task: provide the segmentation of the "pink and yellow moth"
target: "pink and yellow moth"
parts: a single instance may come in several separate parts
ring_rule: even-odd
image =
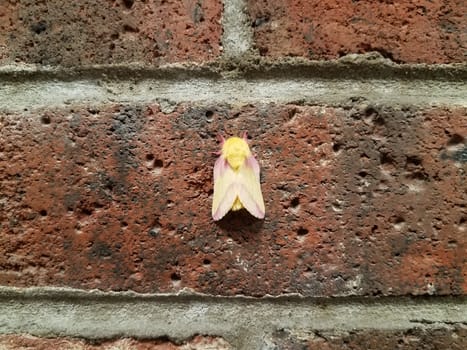
[[[231,137],[226,140],[220,136],[221,149],[218,153],[219,157],[216,161],[214,167],[214,189],[212,209],[212,216],[215,221],[219,220],[225,216],[229,210],[236,211],[244,208],[252,215],[259,219],[263,219],[265,215],[265,208],[260,183],[260,168],[257,161],[251,152],[247,142],[247,136],[245,132],[243,138],[237,137]]]

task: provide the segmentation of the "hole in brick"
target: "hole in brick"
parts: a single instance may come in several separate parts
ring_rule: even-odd
[[[405,221],[403,217],[399,216],[395,218],[393,226],[395,229],[399,231],[403,229],[405,225]]]
[[[179,281],[181,280],[181,276],[177,273],[175,272],[171,274],[171,280],[175,282]]]
[[[446,147],[449,152],[462,152],[462,150],[464,147],[465,142],[465,138],[458,134],[453,134],[448,141],[447,146],[448,147]]]
[[[373,107],[369,106],[364,110],[365,119],[367,122],[368,123],[372,123],[376,125],[381,126],[385,124],[385,121],[383,117],[379,115],[378,111]]]
[[[421,165],[422,161],[418,156],[408,156],[407,155],[406,160],[407,165],[413,165],[417,166]]]
[[[211,260],[210,260],[206,258],[206,259],[203,260],[203,264],[206,265],[210,265],[211,264]]]
[[[309,232],[309,230],[305,228],[301,227],[297,230],[297,235],[302,236],[307,235]]]
[[[463,144],[465,141],[464,137],[458,134],[453,134],[455,135],[452,135],[447,144],[449,146],[456,146],[460,144]]]
[[[338,152],[340,151],[343,145],[341,143],[337,142],[335,143],[334,143],[332,147],[333,151],[337,153]]]
[[[266,47],[260,47],[259,50],[259,54],[262,56],[266,56],[268,53],[268,48]]]
[[[288,111],[288,120],[290,120],[294,118],[295,116],[299,111],[297,108],[293,108]]]
[[[43,210],[40,210],[39,214],[42,216],[47,216],[48,213],[47,212],[45,209],[41,209]]]
[[[252,22],[252,26],[253,28],[258,27],[268,22],[269,22],[270,19],[269,16],[264,16],[262,17],[258,17],[253,21]]]
[[[211,122],[213,120],[214,112],[210,110],[207,110],[205,113],[206,121]]]
[[[131,9],[134,3],[134,0],[123,0],[123,2],[126,8]]]
[[[336,212],[342,212],[343,208],[342,205],[342,201],[336,199],[332,204],[332,209]]]
[[[47,30],[47,25],[45,21],[39,21],[31,26],[31,31],[32,31],[37,34],[39,34]]]
[[[373,225],[371,229],[371,233],[375,233],[378,229],[378,225]]]
[[[129,225],[128,224],[126,221],[122,221],[121,224],[123,228],[125,228]]]
[[[123,30],[126,32],[130,32],[135,33],[139,32],[139,28],[138,28],[135,26],[128,24],[124,24],[123,26]]]
[[[383,117],[379,116],[378,116],[374,119],[374,123],[377,125],[381,126],[385,125],[385,121]]]
[[[163,163],[162,160],[158,159],[157,158],[154,162],[154,168],[161,168],[163,167]]]
[[[44,115],[41,118],[42,125],[43,124],[47,125],[51,123],[51,119],[50,116],[46,115]]]
[[[394,159],[387,153],[381,153],[380,158],[380,163],[383,165],[387,164],[392,165],[394,164]]]
[[[428,176],[427,174],[421,171],[417,171],[408,175],[407,178],[415,180],[423,181],[427,180]]]
[[[160,227],[154,227],[150,229],[148,233],[151,237],[155,237],[154,238],[158,236],[161,230]]]
[[[359,177],[365,178],[368,174],[368,173],[364,171],[360,171],[358,174]]]
[[[466,231],[466,217],[461,217],[459,220],[459,222],[457,226],[457,229],[462,232]]]
[[[154,171],[158,173],[159,172],[160,172],[163,166],[163,161],[159,159],[156,159],[154,155],[152,154],[147,154],[146,157],[146,168]]]
[[[346,51],[342,50],[338,50],[338,57],[343,57],[347,55]]]
[[[84,214],[89,216],[92,215],[93,211],[93,209],[89,208],[83,208],[82,207],[81,212]]]
[[[368,117],[375,115],[379,114],[378,113],[375,108],[374,108],[370,106],[366,108],[364,112],[365,116]]]
[[[292,199],[290,203],[290,205],[292,208],[296,208],[300,205],[300,201],[298,197],[296,197]]]

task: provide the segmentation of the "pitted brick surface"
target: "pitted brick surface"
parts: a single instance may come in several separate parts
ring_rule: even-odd
[[[248,6],[252,25],[254,30],[255,44],[261,55],[275,58],[287,56],[297,56],[321,60],[334,59],[352,53],[366,53],[372,51],[378,51],[385,57],[400,63],[449,63],[465,61],[466,39],[465,2],[461,0],[450,1],[432,0],[417,1],[407,0],[399,1],[343,0],[322,1],[316,0],[292,0],[288,1],[270,0],[248,0]]]
[[[0,63],[10,63],[17,62],[50,65],[76,66],[98,64],[126,64],[135,63],[149,65],[186,61],[193,62],[201,62],[215,59],[220,53],[220,37],[222,32],[220,21],[222,6],[220,1],[140,1],[125,1],[121,0],[105,1],[86,0],[82,1],[36,1],[26,0],[14,1],[8,0],[0,2]]]
[[[443,349],[460,350],[467,348],[467,331],[463,326],[458,326],[451,329],[443,329],[425,330],[416,328],[403,331],[381,331],[369,330],[337,333],[327,332],[306,332],[283,330],[275,332],[272,342],[275,345],[274,349],[293,350],[297,349],[330,350],[346,349],[377,350],[391,350],[395,349],[420,350],[439,350]]]
[[[0,347],[2,350],[25,349],[47,350],[51,349],[66,350],[112,350],[116,349],[123,350],[229,350],[233,348],[227,342],[220,338],[197,336],[189,341],[177,344],[168,340],[148,340],[124,339],[105,341],[87,341],[78,339],[66,338],[42,338],[25,335],[0,335]]]
[[[262,296],[268,294],[299,293],[309,296],[365,295],[462,294],[467,293],[466,232],[466,152],[467,118],[465,109],[398,109],[357,103],[339,108],[274,104],[237,107],[180,105],[172,112],[164,114],[157,105],[129,106],[118,105],[97,109],[74,109],[4,115],[0,117],[2,136],[0,140],[0,286],[66,286],[85,289],[130,290],[141,292],[176,292],[183,288],[209,294]],[[243,212],[230,214],[217,224],[211,218],[213,151],[219,149],[214,137],[221,130],[227,135],[241,134],[246,129],[252,137],[251,145],[261,164],[261,178],[267,212],[265,221],[256,220]]]

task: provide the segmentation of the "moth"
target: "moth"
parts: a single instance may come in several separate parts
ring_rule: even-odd
[[[222,219],[230,210],[235,211],[245,208],[250,214],[259,219],[263,219],[265,215],[265,207],[260,184],[260,169],[259,164],[251,152],[247,140],[247,135],[245,132],[242,138],[234,136],[226,140],[220,135],[221,149],[217,154],[219,155],[214,166],[214,188],[212,208],[212,218],[216,221]]]

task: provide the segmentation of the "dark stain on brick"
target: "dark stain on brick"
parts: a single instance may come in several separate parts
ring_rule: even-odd
[[[84,65],[139,62],[153,65],[166,62],[192,61],[203,62],[213,59],[220,53],[220,38],[222,31],[220,24],[222,6],[220,1],[206,2],[182,2],[164,1],[160,2],[146,1],[139,1],[137,7],[134,0],[121,0],[102,3],[94,0],[84,0],[79,2],[65,2],[56,0],[45,1],[22,1],[15,4],[12,16],[20,19],[11,21],[11,25],[5,26],[0,33],[0,42],[5,42],[9,49],[7,55],[1,58],[9,62],[35,63],[73,67]],[[128,35],[119,35],[122,31],[129,30]],[[165,50],[156,50],[158,46],[165,46]],[[160,21],[161,17],[169,20]]]
[[[141,107],[122,107],[120,111],[113,116],[113,123],[110,131],[112,131],[115,136],[116,142],[116,148],[113,155],[117,161],[117,171],[119,175],[119,181],[124,181],[130,168],[138,168],[139,163],[135,156],[134,150],[136,146],[133,143],[135,138],[144,126],[144,118]]]
[[[114,198],[114,194],[117,196],[125,196],[128,190],[125,181],[122,181],[117,178],[112,176],[112,174],[108,174],[104,172],[98,172],[96,176],[97,181],[91,184],[93,189],[98,192],[102,200],[111,200]]]
[[[200,2],[198,0],[194,6],[194,8],[192,12],[192,18],[194,22],[194,23],[198,24],[199,23],[204,22],[205,18],[204,17],[203,9]]]
[[[222,121],[228,114],[228,110],[226,106],[219,105],[210,107],[198,106],[190,107],[183,111],[177,119],[177,127],[183,130],[192,130],[197,132],[202,139],[215,139],[217,134],[222,132],[224,130],[220,129],[216,130],[215,126],[217,126],[219,121]]]
[[[77,207],[77,203],[80,201],[81,195],[79,192],[72,192],[74,193],[69,193],[65,194],[64,199],[63,198],[65,209],[66,207],[68,211],[72,211]]]
[[[111,257],[112,255],[112,250],[109,244],[108,244],[104,242],[101,242],[97,241],[99,242],[94,242],[91,248],[90,253],[91,257],[98,258],[102,258]]]

